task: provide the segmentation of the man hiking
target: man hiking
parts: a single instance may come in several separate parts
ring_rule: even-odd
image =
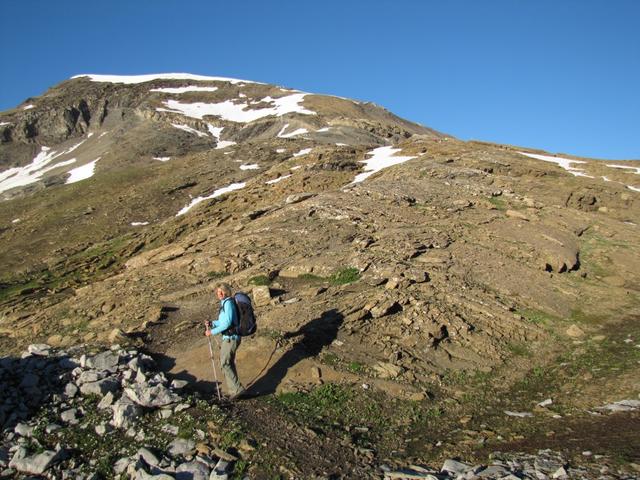
[[[226,283],[219,283],[215,289],[215,293],[221,304],[218,319],[211,322],[211,327],[207,321],[207,328],[205,334],[206,336],[221,334],[222,338],[220,349],[220,364],[226,380],[227,388],[231,400],[235,400],[240,398],[245,394],[245,390],[239,382],[235,365],[235,354],[241,342],[241,337],[237,334],[236,329],[239,321],[237,308],[232,295],[231,287]]]

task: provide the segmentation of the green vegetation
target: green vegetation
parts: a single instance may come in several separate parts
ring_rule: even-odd
[[[267,286],[271,284],[271,281],[269,277],[265,275],[260,275],[252,277],[251,277],[248,282],[250,285],[261,286]]]
[[[207,275],[208,279],[213,280],[225,277],[229,274],[227,272],[211,271],[212,272],[208,272]]]
[[[366,368],[364,364],[357,362],[353,361],[355,362],[350,362],[347,366],[347,370],[355,374],[361,374],[365,373]]]
[[[488,200],[491,204],[495,206],[497,210],[503,211],[507,210],[508,206],[506,202],[503,198],[499,197],[490,197]]]
[[[329,278],[329,282],[333,285],[343,285],[353,283],[357,281],[360,277],[359,269],[352,267],[348,267],[342,269],[335,273]]]
[[[306,274],[302,274],[298,276],[299,279],[304,280],[311,283],[322,283],[328,280],[324,277],[319,276],[312,274],[308,273]]]
[[[538,325],[550,326],[557,323],[560,319],[555,316],[539,310],[527,308],[526,309],[518,310],[517,313],[523,317],[530,323]]]
[[[514,355],[524,357],[529,357],[532,355],[527,345],[523,343],[518,343],[512,342],[507,345],[508,350]]]

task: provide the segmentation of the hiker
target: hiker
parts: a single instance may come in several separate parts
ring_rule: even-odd
[[[207,336],[220,334],[222,338],[220,349],[220,364],[226,380],[227,388],[229,392],[231,401],[240,398],[245,394],[245,390],[239,382],[235,365],[235,354],[241,342],[241,337],[237,334],[235,330],[238,323],[238,312],[232,294],[231,287],[225,283],[221,283],[215,287],[215,294],[221,303],[219,315],[217,320],[211,322],[211,327],[207,321],[207,328],[205,334]]]

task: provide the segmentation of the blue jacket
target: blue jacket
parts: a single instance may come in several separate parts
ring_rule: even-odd
[[[234,300],[230,297],[226,297],[221,302],[221,306],[218,319],[213,321],[212,322],[211,334],[213,335],[220,334],[225,331],[230,327],[238,324],[238,315]],[[227,335],[223,334],[222,336],[224,340],[239,339],[239,336],[235,334]]]

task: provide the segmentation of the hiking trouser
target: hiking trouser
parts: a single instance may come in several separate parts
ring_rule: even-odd
[[[238,379],[235,363],[235,357],[236,351],[241,341],[240,339],[222,339],[220,350],[220,357],[221,369],[224,374],[228,391],[230,395],[235,395],[244,390]]]

